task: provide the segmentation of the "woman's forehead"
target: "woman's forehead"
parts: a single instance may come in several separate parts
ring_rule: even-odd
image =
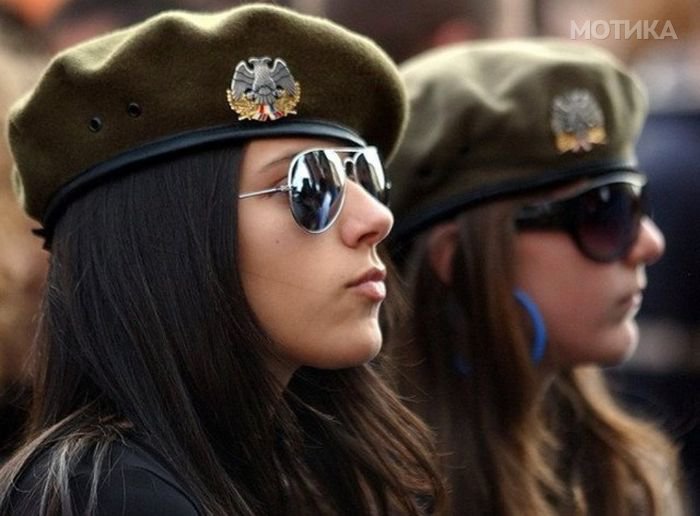
[[[328,138],[308,137],[280,137],[278,138],[264,138],[252,140],[245,145],[244,150],[244,171],[250,169],[266,169],[279,163],[283,162],[287,163],[293,159],[299,153],[309,149],[344,146],[348,145],[338,140]]]

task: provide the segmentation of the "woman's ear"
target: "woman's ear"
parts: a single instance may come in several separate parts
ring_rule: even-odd
[[[432,267],[435,273],[443,284],[448,285],[452,283],[453,268],[452,265],[458,238],[458,228],[456,222],[448,222],[436,226],[431,229],[428,238],[428,256]]]

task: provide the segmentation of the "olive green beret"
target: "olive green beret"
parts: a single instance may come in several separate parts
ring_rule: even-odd
[[[480,201],[579,177],[596,175],[618,170],[635,170],[634,146],[646,114],[646,96],[640,83],[606,51],[588,44],[550,39],[502,40],[466,43],[427,52],[404,63],[400,68],[408,91],[410,107],[409,123],[402,142],[389,170],[393,182],[391,200],[397,222],[392,238],[401,240],[440,220],[453,216],[466,207]]]
[[[49,228],[67,201],[105,176],[121,172],[125,167],[180,150],[214,142],[270,136],[304,135],[337,138],[352,144],[375,144],[386,159],[392,153],[403,128],[407,108],[404,90],[394,63],[373,42],[328,21],[275,6],[257,4],[214,13],[167,12],[134,26],[83,43],[56,56],[33,91],[13,108],[9,121],[9,138],[16,165],[14,185],[27,212]]]

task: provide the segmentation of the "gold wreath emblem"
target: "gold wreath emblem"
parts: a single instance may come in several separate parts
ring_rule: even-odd
[[[576,89],[557,96],[552,100],[551,128],[554,134],[555,145],[559,153],[573,152],[574,153],[591,151],[594,145],[601,145],[607,142],[604,117],[602,109],[590,91],[583,89]]]
[[[255,120],[259,121],[276,120],[291,114],[296,114],[295,109],[300,99],[301,93],[301,87],[294,79],[285,61],[279,58],[273,60],[268,57],[252,57],[247,60],[240,61],[235,68],[230,87],[227,91],[227,98],[230,108],[239,115],[239,120]]]

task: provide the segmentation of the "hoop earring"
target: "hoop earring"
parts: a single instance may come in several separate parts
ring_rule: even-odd
[[[530,319],[532,326],[534,335],[533,336],[530,355],[533,363],[537,364],[543,359],[546,348],[547,340],[547,333],[544,319],[537,305],[532,298],[521,289],[516,289],[512,292],[516,300],[525,311]]]
[[[531,360],[536,364],[540,362],[543,358],[546,350],[547,338],[547,333],[545,321],[537,305],[532,298],[521,289],[515,289],[513,292],[514,297],[518,303],[526,312],[531,322],[533,330],[533,336],[530,354]],[[452,366],[459,375],[466,377],[471,374],[471,365],[460,355],[456,355],[453,360]]]

